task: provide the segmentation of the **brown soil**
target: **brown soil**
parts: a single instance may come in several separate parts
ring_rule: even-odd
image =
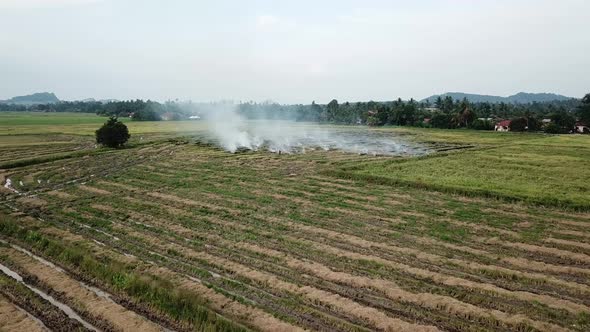
[[[294,286],[288,283],[280,281],[273,276],[266,275],[265,273],[258,272],[223,259],[213,257],[207,254],[197,254],[198,257],[213,262],[220,262],[225,268],[229,268],[240,273],[270,285],[276,286],[291,291],[300,293]],[[389,293],[396,286],[390,282],[385,282],[388,287],[384,287],[382,281],[368,281],[364,279],[323,269],[324,271],[321,276],[328,279],[336,280],[341,282],[345,281],[356,287],[371,285],[377,289],[377,284],[382,290],[387,288]],[[557,330],[557,327],[538,322],[532,322],[527,320],[522,316],[511,316],[501,313],[495,313],[498,318],[508,323],[517,321],[522,322],[526,322],[532,325],[542,327],[546,329],[550,327]],[[284,256],[280,253],[271,249],[265,249],[261,251],[266,254],[278,256]],[[427,303],[433,303],[433,298],[428,298],[421,302],[422,304]],[[244,249],[256,249],[256,246],[246,245]],[[314,265],[311,270],[315,271],[319,270],[319,265]],[[444,301],[456,301],[446,297]],[[475,306],[472,310],[481,310]],[[324,294],[323,298],[331,298]],[[314,292],[308,293],[306,295],[314,294]],[[473,311],[468,311],[473,315]]]
[[[561,258],[569,259],[575,261],[588,264],[590,261],[590,256],[585,254],[575,253],[565,250],[554,248],[535,245],[524,243],[517,243],[505,242],[495,238],[488,239],[482,239],[483,242],[490,244],[497,244],[508,247],[515,248],[531,252],[535,252],[540,253],[547,254]]]
[[[352,315],[369,322],[378,329],[389,331],[414,331],[418,332],[423,331],[439,331],[437,327],[414,324],[395,318],[388,316],[374,308],[363,306],[349,299],[336,294],[330,293],[309,286],[305,286],[298,289],[297,293],[305,296],[312,300],[320,302],[332,307],[335,307],[347,315]]]
[[[464,222],[457,221],[449,219],[448,218],[448,222],[459,226],[464,227],[470,228],[478,231],[491,232],[495,232],[515,238],[520,238],[520,234],[517,232],[507,230],[499,228],[479,224]]]
[[[396,317],[394,309],[399,302],[408,303],[422,315],[434,312],[463,320],[485,323],[484,329],[498,322],[498,328],[523,327],[515,324],[526,324],[539,330],[564,330],[558,326],[547,323],[543,307],[513,308],[514,303],[540,303],[556,313],[575,320],[575,314],[589,311],[587,297],[590,287],[584,276],[590,277],[587,229],[590,225],[582,216],[572,212],[571,218],[547,208],[547,215],[521,204],[504,204],[499,201],[425,192],[417,199],[396,188],[376,185],[369,187],[353,181],[311,175],[314,161],[299,162],[295,168],[283,167],[287,156],[231,155],[215,151],[202,153],[192,148],[161,163],[140,166],[135,169],[172,178],[176,169],[188,168],[194,162],[210,161],[212,155],[227,167],[245,167],[265,171],[258,181],[232,174],[228,180],[217,174],[208,178],[208,185],[231,191],[228,181],[253,197],[264,195],[278,201],[267,205],[250,199],[239,200],[231,195],[209,193],[199,188],[172,188],[173,183],[159,183],[131,177],[122,185],[111,179],[96,179],[80,189],[96,195],[115,195],[141,206],[162,208],[152,216],[147,211],[129,206],[116,209],[130,216],[115,223],[108,232],[121,237],[121,243],[128,239],[130,245],[109,249],[109,240],[103,240],[105,248],[92,242],[95,233],[81,231],[84,237],[36,221],[42,233],[62,234],[66,240],[84,242],[98,255],[121,255],[117,259],[126,259],[118,251],[128,250],[138,270],[160,274],[184,290],[191,290],[205,299],[209,307],[230,319],[260,330],[299,330],[269,313],[282,303],[274,296],[284,296],[297,305],[292,319],[300,324],[323,327],[324,321],[306,313],[318,308],[321,315],[379,330],[413,330],[434,328]],[[497,228],[483,220],[473,224],[449,219],[455,212],[452,207],[436,206],[450,200],[481,204],[483,213],[499,213],[517,220],[513,228]],[[419,232],[427,229],[425,224],[436,218],[466,228],[470,235],[460,246]],[[191,260],[200,267],[211,266],[213,278],[204,278],[230,293],[217,291],[184,274]],[[521,237],[521,231],[532,228],[539,221],[554,222],[538,240]],[[27,267],[46,283],[52,282],[51,288],[70,289],[54,275],[37,267]],[[475,298],[452,294],[436,295],[424,290],[422,282],[428,282],[440,289],[456,288]],[[387,207],[402,202],[408,207],[415,201],[423,208],[431,204],[438,212],[416,208],[419,212],[390,211]],[[160,254],[167,267],[175,272],[157,267],[158,263],[144,262],[144,249]],[[392,237],[400,228],[387,227],[392,223],[403,223],[402,218],[419,220],[399,237]],[[63,209],[58,207],[54,216],[41,210],[42,217],[65,228],[70,227],[67,222],[59,223]],[[502,298],[498,304],[471,302],[487,295]],[[252,301],[251,305],[232,300],[232,290]],[[112,211],[108,203],[85,203],[101,211]],[[69,200],[78,196],[57,191],[48,194]],[[308,155],[307,159],[329,162],[324,155]],[[89,301],[84,294],[74,291],[73,300]],[[311,255],[316,252],[336,258],[333,262]],[[187,217],[185,227],[176,217],[180,215],[195,218],[194,225]],[[295,209],[303,218],[298,222],[287,213]],[[99,216],[99,211],[80,212],[91,218]],[[327,202],[321,205],[314,199],[325,194]],[[419,280],[416,287],[404,285],[412,278]],[[312,219],[322,226],[310,226],[304,219]],[[208,223],[205,229],[196,228],[201,221]],[[299,317],[310,317],[310,325],[301,321]],[[245,283],[246,291],[232,283]],[[349,160],[344,154],[333,159]],[[25,207],[32,202],[16,201]],[[506,308],[499,312],[488,307]],[[30,264],[19,260],[17,264],[24,266]],[[267,262],[269,267],[257,268]]]
[[[197,252],[191,249],[177,246],[169,243],[167,246],[181,252],[186,256],[205,260],[213,264],[223,266],[224,269],[228,269],[237,274],[279,290],[291,292],[307,298],[312,302],[321,303],[326,306],[332,307],[346,315],[351,315],[367,322],[373,326],[380,329],[390,331],[433,331],[437,330],[436,328],[409,323],[399,319],[387,316],[386,314],[376,309],[364,306],[350,299],[328,292],[308,286],[301,287],[297,285],[283,280],[271,274],[252,269],[241,264],[203,252]],[[148,241],[154,246],[158,245],[158,240],[154,239],[150,239],[144,236],[144,240]]]
[[[423,237],[420,237],[412,235],[404,235],[404,236],[417,242],[418,243],[426,245],[437,245],[449,249],[459,251],[485,256],[490,254],[489,252],[467,246],[458,245],[450,243],[439,241],[435,239]]]
[[[139,222],[149,224],[156,227],[162,227],[165,229],[170,230],[179,235],[185,236],[190,238],[195,235],[195,231],[191,229],[185,227],[179,224],[166,221],[153,217],[149,215],[133,211],[126,211],[130,218],[133,222]]]
[[[590,221],[590,213],[586,212],[571,213],[565,212],[563,212],[559,211],[561,212],[556,212],[557,215],[560,215],[566,218],[581,218]]]
[[[548,238],[544,240],[545,242],[559,244],[568,246],[577,247],[584,249],[590,250],[590,243],[586,243],[574,241],[560,239],[552,238]]]
[[[85,185],[79,185],[78,188],[91,193],[102,195],[110,195],[111,193],[109,191],[93,187]]]
[[[430,279],[437,283],[443,284],[449,286],[458,286],[468,288],[475,288],[485,291],[489,291],[508,296],[533,301],[537,301],[545,304],[551,307],[568,310],[575,313],[584,312],[590,312],[590,308],[570,301],[555,298],[545,295],[536,294],[524,291],[511,291],[489,284],[475,282],[460,278],[409,266],[410,265],[392,262],[376,256],[360,254],[346,251],[323,244],[307,241],[309,245],[321,250],[344,258],[374,261],[390,267],[410,273],[422,278]]]
[[[18,203],[32,207],[41,207],[46,205],[47,203],[46,201],[37,197],[21,197],[17,199]]]
[[[191,206],[197,206],[206,207],[215,210],[219,210],[220,208],[219,206],[202,201],[193,200],[176,196],[174,195],[166,194],[158,192],[152,192],[147,195],[157,198],[159,198]],[[237,214],[241,213],[240,210],[227,207],[223,207],[223,209]]]
[[[519,212],[511,211],[510,206],[511,205],[500,205],[500,206],[492,208],[482,208],[481,211],[484,212],[491,214],[496,214],[513,217],[519,218],[526,222],[527,219],[530,219],[530,215],[524,212]],[[479,202],[484,203],[484,200]]]
[[[281,321],[263,311],[253,307],[248,306],[232,300],[197,282],[188,278],[184,277],[165,268],[161,267],[151,267],[145,271],[155,275],[163,276],[169,280],[174,280],[179,283],[179,288],[193,291],[208,300],[208,305],[214,310],[230,317],[237,318],[262,331],[303,331],[303,329]]]
[[[501,263],[502,262],[509,264],[516,267],[523,268],[539,272],[544,272],[549,271],[554,273],[577,274],[586,274],[590,279],[590,269],[581,268],[565,266],[551,264],[542,262],[534,261],[522,258],[512,257],[506,257],[501,259]]]
[[[49,194],[49,195],[64,199],[70,199],[75,198],[75,196],[62,191],[54,190],[55,191],[50,191],[45,194]]]
[[[96,293],[84,287],[77,281],[67,275],[24,254],[11,248],[0,248],[0,253],[10,255],[11,259],[28,274],[35,276],[56,291],[64,294],[75,302],[81,304],[88,312],[94,316],[107,321],[113,326],[122,331],[160,331],[161,329],[158,325],[151,322],[131,311],[110,300],[97,295]]]
[[[556,234],[564,235],[575,236],[585,238],[590,238],[590,232],[585,231],[565,230],[554,230],[552,231]]]
[[[395,301],[405,301],[415,303],[419,305],[433,309],[447,308],[450,313],[461,315],[475,315],[485,317],[489,315],[507,324],[525,323],[545,329],[550,328],[558,330],[565,330],[557,326],[542,322],[533,321],[521,315],[511,315],[495,310],[486,310],[457,300],[449,297],[425,293],[411,293],[400,288],[393,282],[387,280],[356,276],[347,273],[334,271],[322,264],[303,261],[292,257],[279,254],[278,257],[284,257],[288,266],[299,270],[305,273],[314,275],[322,279],[345,284],[358,289],[369,288],[380,292],[389,298]],[[260,248],[260,252],[267,254],[272,254],[274,252],[254,245],[247,245],[239,244],[248,250],[256,250]]]
[[[418,218],[423,219],[428,219],[428,217],[426,214],[418,212],[410,211],[399,211],[400,214],[404,216],[409,216]]]
[[[319,228],[289,223],[290,226],[304,230],[312,234],[323,234],[331,238],[344,240],[356,246],[369,249],[379,248],[387,251],[400,253],[410,255],[414,255],[416,259],[429,261],[436,264],[443,261],[447,261],[474,271],[483,270],[500,271],[509,274],[513,274],[525,277],[539,279],[551,282],[557,285],[574,289],[585,292],[590,292],[590,289],[584,285],[538,274],[524,272],[493,265],[486,265],[474,263],[457,259],[450,259],[437,255],[427,253],[417,249],[401,247],[397,247],[385,244],[368,241],[358,237]],[[465,251],[472,252],[477,250],[466,247],[443,243],[438,243],[436,240],[413,237],[416,241],[427,241],[430,243],[442,244],[448,247]],[[560,272],[569,271],[566,267],[558,266],[549,266],[545,265],[544,268],[555,268]],[[519,267],[527,266],[530,261],[522,259],[518,264],[512,264]],[[479,251],[479,253],[489,258],[493,258],[493,256],[487,252]],[[583,271],[590,273],[587,269]]]
[[[522,228],[530,228],[533,224],[532,222],[528,221],[523,221],[516,224],[517,227]]]
[[[131,192],[138,190],[139,189],[129,185],[113,182],[101,180],[101,181],[96,182],[99,184],[105,184],[105,185],[117,187],[125,190]]]
[[[91,204],[90,206],[95,209],[105,212],[110,212],[114,211],[113,207],[101,204]]]
[[[41,323],[32,317],[23,310],[9,302],[6,298],[0,296],[0,331],[16,331],[39,332],[44,332],[48,331]]]
[[[587,230],[590,229],[590,222],[585,222],[569,220],[552,220],[560,224],[564,225],[573,226],[583,229]]]

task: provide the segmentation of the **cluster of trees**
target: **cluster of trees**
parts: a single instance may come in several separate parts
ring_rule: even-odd
[[[94,113],[105,116],[130,117],[134,120],[145,121],[174,120],[181,120],[188,117],[190,112],[178,103],[169,101],[164,103],[160,103],[148,100],[149,101],[138,100],[104,102],[94,101],[62,101],[55,103],[29,105],[7,104],[0,104],[0,111],[28,111],[51,112],[65,112]]]
[[[590,125],[590,93],[581,100],[574,99],[550,102],[521,104],[499,103],[471,103],[467,99],[455,100],[449,96],[430,101],[418,102],[412,99],[408,101],[397,100],[388,102],[378,102],[372,101],[340,104],[336,99],[324,105],[313,102],[307,105],[283,105],[271,102],[259,103],[248,102],[230,106],[236,107],[238,113],[249,119],[279,119],[301,121],[324,122],[343,124],[361,124],[373,126],[393,125],[406,126],[420,126],[440,128],[468,128],[484,130],[493,130],[497,121],[507,119],[511,120],[511,130],[523,130],[536,131],[542,128],[541,119],[551,118],[552,123],[544,128],[547,132],[569,132],[578,120]],[[86,112],[107,116],[128,117],[140,121],[177,120],[187,119],[191,115],[214,111],[217,104],[201,104],[170,102],[160,103],[152,101],[131,100],[110,102],[63,102],[27,106],[11,104],[0,104],[0,111]]]
[[[577,109],[577,117],[578,115],[580,121],[588,125],[590,125],[590,93],[584,96],[581,101],[580,105]]]
[[[511,119],[510,127],[512,131],[538,131],[543,130],[544,132],[556,134],[563,133],[569,133],[575,131],[576,122],[584,123],[586,126],[590,125],[590,94],[587,94],[576,106],[569,109],[569,110],[564,107],[554,107],[551,105],[545,112],[539,113],[533,113],[530,109],[525,109],[520,116]],[[542,123],[539,119],[548,119],[552,121],[548,123]],[[545,115],[542,117],[537,117],[538,114]]]
[[[569,132],[573,127],[577,118],[583,122],[590,123],[589,116],[582,116],[582,110],[590,107],[590,94],[580,100],[569,100],[539,103],[517,104],[484,102],[480,103],[471,103],[467,99],[455,100],[451,97],[439,98],[433,101],[418,102],[412,99],[408,101],[376,102],[375,101],[339,104],[336,99],[323,106],[314,102],[308,105],[281,105],[273,103],[247,103],[238,105],[238,112],[249,119],[286,119],[300,121],[326,122],[342,124],[362,124],[373,126],[393,125],[444,128],[468,128],[482,130],[493,130],[496,123],[501,120],[511,120],[511,129],[515,131],[537,131],[542,129],[543,125],[542,120],[547,118],[553,121],[547,130],[557,132]]]
[[[162,103],[151,101],[138,100],[111,102],[104,104],[101,108],[96,110],[96,114],[108,116],[130,117],[134,120],[141,121],[180,120],[184,119],[189,116],[187,111],[186,111],[177,103],[169,101]]]

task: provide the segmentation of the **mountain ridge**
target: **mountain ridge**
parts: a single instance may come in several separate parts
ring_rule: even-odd
[[[439,97],[444,98],[450,96],[455,100],[461,100],[465,98],[471,102],[478,102],[501,103],[501,102],[515,104],[525,104],[535,102],[541,102],[562,101],[572,99],[574,98],[552,93],[531,93],[521,92],[507,97],[491,95],[474,94],[459,92],[449,92],[441,94],[435,95],[422,99],[421,102],[430,101],[432,104]]]
[[[35,93],[27,95],[13,97],[7,100],[0,100],[0,103],[15,104],[29,105],[36,104],[41,104],[56,103],[60,101],[54,93],[46,92],[41,92],[39,93]]]

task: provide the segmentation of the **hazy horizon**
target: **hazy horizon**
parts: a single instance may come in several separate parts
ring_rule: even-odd
[[[590,91],[590,45],[588,41],[590,2],[579,0],[555,1],[479,1],[475,3],[460,1],[325,1],[319,4],[308,0],[293,2],[252,1],[236,2],[225,0],[214,2],[172,1],[165,4],[157,1],[69,0],[0,0],[0,100],[36,92],[53,92],[62,100],[112,99],[192,100],[198,102],[222,100],[247,101],[272,100],[281,103],[325,103],[334,98],[340,101],[419,99],[446,92],[458,92],[507,96],[523,91],[555,93],[578,98]]]

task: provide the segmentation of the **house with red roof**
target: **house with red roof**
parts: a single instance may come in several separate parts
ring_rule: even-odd
[[[494,131],[510,131],[511,120],[504,120],[497,123],[496,123]]]

